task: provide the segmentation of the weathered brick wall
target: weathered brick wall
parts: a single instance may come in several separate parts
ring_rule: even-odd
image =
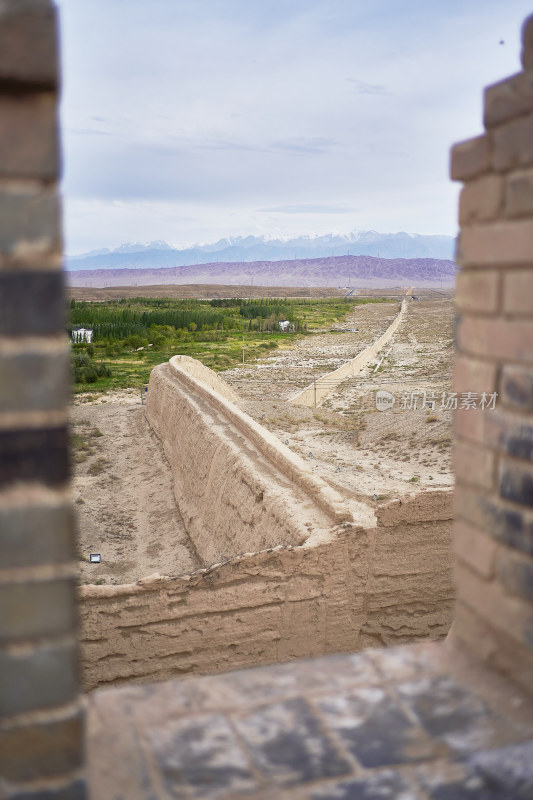
[[[458,260],[462,268],[457,280],[457,357],[455,391],[482,393],[499,393],[495,410],[457,410],[455,417],[456,524],[455,534],[457,605],[454,633],[475,653],[531,690],[533,686],[533,253],[533,16],[523,24],[523,71],[486,89],[484,99],[485,134],[453,147],[451,166],[452,179],[464,181],[459,208],[461,230],[458,245]]]
[[[56,107],[58,84],[56,14],[54,5],[46,0],[0,0],[0,524],[0,797],[5,798],[85,798],[83,775],[83,717],[78,695],[73,518],[68,496],[69,469],[66,407],[69,389],[68,353],[64,331],[64,305],[62,288],[60,206],[57,191],[59,156]]]

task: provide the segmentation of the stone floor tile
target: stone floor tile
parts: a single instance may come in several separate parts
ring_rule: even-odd
[[[496,793],[489,787],[484,782],[479,776],[473,775],[459,781],[435,785],[428,790],[429,797],[433,800],[531,800],[531,798],[524,797],[520,798],[513,796],[503,795]]]
[[[183,681],[180,685],[189,693],[191,701],[195,706],[204,710],[233,710],[237,708],[248,708],[264,703],[280,701],[287,697],[310,693],[341,691],[357,686],[375,685],[381,681],[371,661],[362,655],[340,655],[264,667],[242,670],[210,677],[209,681],[199,679]]]
[[[55,788],[51,789],[40,789],[33,791],[23,791],[19,794],[9,794],[10,800],[88,800],[87,788],[84,780],[75,780],[74,782],[62,789]]]
[[[89,697],[88,731],[91,797],[98,800],[326,800],[533,800],[533,717],[531,704],[513,687],[476,666],[446,654],[442,645],[428,644],[312,660],[143,686],[138,685],[97,692]]]
[[[142,732],[152,763],[153,773],[167,797],[176,799],[189,798],[214,800],[228,796],[253,794],[258,787],[250,768],[248,757],[243,751],[237,736],[224,716],[219,714],[185,719],[167,720],[164,724],[154,726]]]
[[[347,748],[364,767],[378,767],[420,761],[439,756],[442,750],[421,727],[413,723],[383,689],[375,688],[355,690],[345,696],[338,696],[320,700],[317,705],[330,726],[341,737]]]
[[[533,796],[533,740],[523,743],[476,754],[469,760],[477,774],[482,776],[487,785],[494,787],[502,796],[511,797],[522,800],[531,800]]]
[[[341,782],[328,786],[322,786],[311,793],[311,800],[418,800],[423,797],[419,790],[398,773],[391,770],[381,770],[366,777]]]
[[[155,791],[140,737],[141,723],[137,722],[127,704],[125,711],[121,705],[121,700],[124,696],[122,690],[104,690],[89,695],[89,708],[87,734],[88,742],[88,768],[90,776],[91,798],[110,800],[159,800]]]
[[[382,679],[390,683],[408,681],[431,674],[437,674],[444,672],[442,642],[435,643],[431,642],[412,645],[369,650],[366,654],[372,661]]]
[[[501,745],[523,738],[520,728],[507,720],[500,719],[474,694],[467,688],[459,684],[452,678],[445,676],[434,676],[396,686],[397,693],[414,713],[424,728],[434,737],[446,743],[457,755],[464,756],[477,750]]]
[[[452,797],[452,787],[458,791],[456,800],[464,800],[469,797],[478,799],[475,794],[483,788],[482,782],[474,775],[465,762],[459,761],[439,761],[415,767],[415,772],[421,786],[425,789],[427,797],[432,798],[434,794],[442,793],[442,797],[448,800]],[[459,790],[467,790],[467,795],[460,794]]]
[[[314,715],[307,702],[301,698],[294,698],[281,703],[269,706],[234,720],[235,725],[251,755],[253,762],[269,782],[284,786],[290,786],[325,778],[347,775],[351,772],[352,766],[348,759],[336,750],[330,738],[322,729],[319,719]]]
[[[174,680],[158,683],[125,686],[113,689],[100,690],[92,695],[92,704],[98,707],[100,713],[104,713],[112,718],[117,714],[123,717],[149,724],[153,721],[161,721],[168,717],[189,715],[197,710],[194,697],[188,689],[188,681],[183,681]]]
[[[431,800],[531,800],[533,796],[533,742],[521,744],[477,753],[466,760],[452,765],[440,765],[438,769],[430,767],[420,768],[419,777]]]

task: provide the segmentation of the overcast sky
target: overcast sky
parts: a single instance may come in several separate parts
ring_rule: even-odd
[[[64,192],[66,250],[71,254],[130,241],[162,239],[179,246],[237,235],[283,236],[373,229],[381,232],[456,233],[457,187],[448,180],[449,145],[481,132],[481,88],[519,70],[520,23],[532,9],[530,0],[149,0],[59,0],[62,27]]]

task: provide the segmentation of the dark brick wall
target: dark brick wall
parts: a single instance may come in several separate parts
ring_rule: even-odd
[[[455,533],[457,604],[454,632],[476,655],[533,691],[533,47],[533,15],[523,25],[522,72],[487,88],[484,97],[485,134],[452,148],[451,178],[464,181],[459,210],[461,229],[458,244],[458,260],[462,268],[457,282],[458,342],[455,390],[498,393],[496,409],[477,412],[461,411],[455,417],[456,495],[456,522]]]
[[[50,0],[2,0],[0,10],[0,376],[0,608],[0,798],[84,798],[84,718],[79,696],[74,553],[74,518],[68,497],[69,464],[67,418],[69,390],[69,363],[61,262],[61,218],[57,184],[60,166],[57,109],[59,81],[56,8]]]

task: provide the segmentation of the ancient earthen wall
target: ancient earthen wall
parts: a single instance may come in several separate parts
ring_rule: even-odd
[[[207,367],[200,361],[191,357],[183,355],[175,355],[169,361],[173,373],[184,374],[196,379],[201,385],[209,387],[230,402],[238,404],[239,398],[236,392],[214,371]]]
[[[484,101],[485,134],[453,147],[451,169],[452,179],[464,181],[459,210],[461,228],[457,258],[462,267],[457,283],[458,327],[455,391],[477,393],[478,402],[484,393],[499,393],[495,410],[458,410],[455,417],[455,468],[457,481],[455,543],[458,600],[454,634],[479,657],[521,683],[530,692],[533,686],[533,317],[533,17],[524,25],[522,62],[524,71],[486,89]]]
[[[245,414],[230,400],[205,382],[211,371],[202,366],[201,378],[194,359],[172,359],[169,363],[155,368],[150,377],[146,417],[160,438],[171,467],[176,498],[188,533],[202,562],[206,565],[247,552],[256,552],[272,546],[303,544],[311,532],[326,534],[340,524],[354,521],[352,511],[357,515],[356,524],[373,525],[373,512],[362,504],[351,503],[349,508],[339,494],[316,476],[305,462],[287,448],[272,434]]]
[[[391,339],[399,327],[407,310],[407,300],[403,299],[400,311],[389,327],[375,342],[352,359],[335,370],[319,378],[310,385],[292,397],[289,401],[296,405],[300,405],[312,408],[317,406],[344,381],[360,372],[372,361]]]
[[[246,554],[189,575],[175,578],[152,576],[131,586],[81,586],[79,598],[84,688],[129,681],[158,680],[187,673],[207,673],[367,647],[442,637],[447,633],[453,614],[453,590],[451,578],[451,492],[431,491],[387,504],[378,511],[378,527],[338,527],[327,535],[313,534],[303,545],[282,547]]]

